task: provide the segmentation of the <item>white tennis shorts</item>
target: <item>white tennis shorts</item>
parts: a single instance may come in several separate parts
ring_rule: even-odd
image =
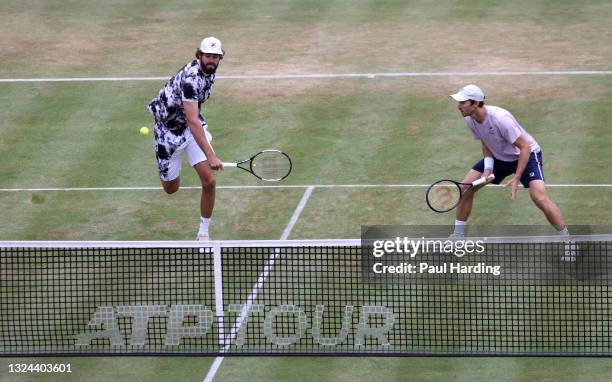
[[[184,133],[185,142],[175,149],[168,159],[162,159],[158,157],[158,162],[160,178],[165,181],[170,181],[179,177],[182,166],[182,157],[184,152],[188,162],[192,167],[201,162],[207,160],[207,158],[205,154],[193,137],[189,129],[186,129]],[[205,136],[210,145],[212,141],[212,136],[207,129],[204,129]]]

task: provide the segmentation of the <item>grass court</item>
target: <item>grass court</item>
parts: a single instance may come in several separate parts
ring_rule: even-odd
[[[215,240],[276,240],[282,236],[302,199],[304,207],[288,234],[289,239],[359,238],[361,224],[452,224],[453,214],[433,214],[424,203],[425,185],[441,178],[459,179],[482,156],[479,142],[474,141],[449,95],[470,82],[479,85],[487,94],[487,103],[507,108],[542,146],[549,193],[572,225],[608,224],[612,221],[610,169],[612,76],[612,33],[609,27],[611,1],[422,1],[310,0],[200,1],[0,0],[0,174],[0,240],[190,240],[196,238],[200,190],[193,170],[184,162],[181,183],[188,187],[169,197],[159,187],[151,136],[139,136],[139,127],[153,124],[145,107],[169,77],[191,59],[201,39],[211,34],[221,39],[228,54],[220,64],[212,98],[202,106],[218,156],[225,161],[237,161],[263,149],[275,148],[287,152],[295,163],[290,178],[273,186],[231,168],[217,175],[217,201],[210,233]],[[607,381],[612,362],[605,358],[379,358],[227,357],[215,373],[214,381],[352,381],[389,380],[440,381]],[[0,359],[0,381],[168,381],[203,381],[215,358],[180,357],[144,358],[108,358]],[[480,192],[470,221],[474,224],[547,224],[524,190],[510,203],[508,189],[490,187]],[[8,374],[9,363],[72,363],[72,374]]]

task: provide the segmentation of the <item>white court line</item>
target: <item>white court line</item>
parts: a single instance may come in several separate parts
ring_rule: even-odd
[[[224,339],[225,345],[221,352],[225,353],[229,348],[249,310],[253,303],[257,298],[259,292],[263,286],[273,266],[279,255],[279,251],[274,251],[266,263],[257,281],[247,299],[246,303],[242,309],[241,314],[237,318],[230,332],[229,336]],[[279,240],[287,240],[292,230],[300,216],[314,189],[314,186],[309,186],[304,193],[289,222],[282,234]],[[203,382],[212,382],[224,359],[223,355],[215,358]]]
[[[294,213],[291,218],[288,224],[282,234],[279,240],[287,240],[290,234],[301,214],[312,193],[314,189],[314,186],[308,186]]]
[[[290,189],[296,188],[301,189],[312,187],[315,188],[425,188],[430,186],[430,184],[312,184],[310,185],[249,185],[239,186],[216,186],[217,189]],[[81,187],[59,188],[0,188],[0,192],[69,192],[114,191],[162,190],[161,186],[135,186],[133,187]],[[546,187],[569,188],[611,188],[612,184],[547,184]],[[181,189],[201,189],[201,186],[181,186]],[[490,185],[487,187],[503,187],[503,185]]]
[[[612,75],[612,70],[560,70],[556,71],[525,71],[461,72],[452,71],[444,72],[401,72],[339,73],[284,74],[272,75],[220,75],[216,77],[219,79],[253,80],[262,79],[313,79],[336,78],[363,78],[392,77],[448,77],[467,76],[471,77],[476,76],[564,76],[587,75]],[[149,77],[70,77],[46,78],[0,78],[0,83],[48,82],[84,82],[107,81],[166,81],[170,76],[162,77],[155,76]]]

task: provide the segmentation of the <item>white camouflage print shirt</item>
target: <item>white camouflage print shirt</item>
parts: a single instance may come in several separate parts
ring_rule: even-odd
[[[208,75],[203,72],[198,60],[194,60],[186,65],[174,76],[166,83],[157,96],[149,104],[147,108],[154,116],[157,122],[163,125],[175,135],[181,135],[187,127],[184,111],[183,100],[198,102],[198,108],[210,97],[215,79],[215,74]],[[207,126],[205,120],[200,113],[200,119],[203,126]]]

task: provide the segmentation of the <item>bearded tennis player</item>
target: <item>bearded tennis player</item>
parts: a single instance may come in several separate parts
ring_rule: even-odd
[[[200,111],[202,103],[210,97],[212,92],[217,68],[225,53],[220,40],[214,37],[207,37],[201,41],[200,47],[196,51],[194,60],[187,64],[165,84],[157,96],[148,104],[148,111],[154,115],[155,150],[161,183],[165,193],[172,194],[178,191],[180,186],[180,173],[183,153],[199,177],[202,187],[200,202],[200,223],[196,239],[204,241],[209,240],[209,227],[214,207],[215,199],[216,180],[213,170],[223,170],[223,164],[215,154],[211,144],[212,136],[208,131],[208,126]]]

